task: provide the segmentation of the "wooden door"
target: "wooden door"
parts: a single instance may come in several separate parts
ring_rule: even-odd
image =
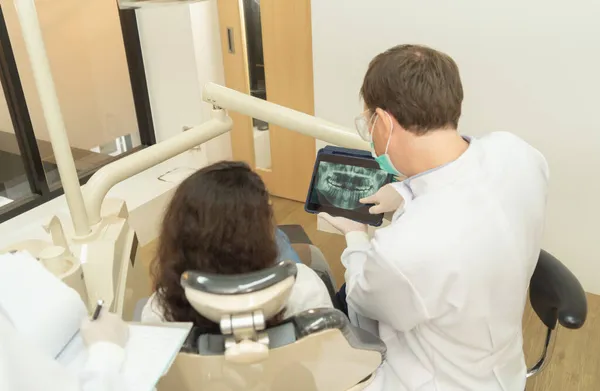
[[[260,8],[262,31],[262,47],[263,51],[267,100],[309,114],[314,115],[314,102],[312,56],[311,13],[310,0],[283,1],[279,0],[260,0]],[[269,125],[270,150],[271,162],[270,167],[256,167],[255,133],[252,118],[233,112],[229,114],[235,122],[231,134],[233,158],[245,161],[259,173],[273,195],[303,202],[305,200],[316,155],[315,139],[274,125]],[[218,0],[219,19],[226,86],[244,93],[250,94],[250,84],[247,47],[245,30],[242,0]]]

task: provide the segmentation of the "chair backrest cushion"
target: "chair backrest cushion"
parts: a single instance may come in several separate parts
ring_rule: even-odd
[[[530,302],[537,315],[548,328],[554,329],[559,322],[565,328],[575,329],[582,327],[586,319],[587,313],[587,302],[585,292],[576,277],[556,258],[544,250],[541,250],[538,262],[530,283]]]
[[[213,322],[218,323],[225,317],[240,315],[246,316],[259,311],[266,321],[279,313],[285,306],[294,285],[298,268],[294,262],[287,260],[279,263],[271,268],[251,273],[235,275],[221,275],[192,271],[187,271],[181,275],[181,284],[184,289],[186,298],[192,307],[200,314]]]

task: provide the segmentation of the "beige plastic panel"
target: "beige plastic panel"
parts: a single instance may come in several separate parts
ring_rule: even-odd
[[[353,349],[339,330],[327,330],[304,338],[300,341],[288,346],[271,350],[268,359],[262,363],[250,365],[236,364],[227,361],[221,356],[203,356],[180,353],[170,370],[157,386],[157,391],[198,391],[326,391],[351,390],[361,381],[376,371],[381,363],[381,356],[378,352]]]
[[[265,319],[269,319],[277,314],[284,308],[291,293],[295,281],[295,277],[289,277],[279,283],[260,291],[246,294],[232,295],[219,295],[206,293],[190,288],[184,288],[186,297],[194,309],[203,316],[217,323],[219,323],[223,316],[244,313],[251,313],[260,309]]]

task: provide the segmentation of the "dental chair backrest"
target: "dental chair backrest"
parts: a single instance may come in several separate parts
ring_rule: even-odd
[[[171,368],[158,385],[158,390],[201,391],[273,390],[298,391],[325,390],[330,391],[361,390],[372,381],[372,375],[382,363],[385,357],[385,345],[376,337],[362,330],[353,327],[342,312],[332,309],[316,309],[307,311],[271,325],[266,324],[283,310],[293,288],[297,272],[296,265],[290,261],[284,261],[267,270],[244,275],[223,276],[189,271],[183,274],[182,282],[188,301],[203,316],[220,325],[221,334],[200,334],[193,329]]]

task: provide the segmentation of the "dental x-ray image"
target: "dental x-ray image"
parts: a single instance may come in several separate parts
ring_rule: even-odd
[[[359,202],[360,199],[373,194],[382,186],[386,183],[388,176],[386,172],[378,169],[368,168],[337,163],[321,161],[319,165],[311,199],[311,202],[323,205],[328,205],[347,210],[355,210],[365,206]]]

